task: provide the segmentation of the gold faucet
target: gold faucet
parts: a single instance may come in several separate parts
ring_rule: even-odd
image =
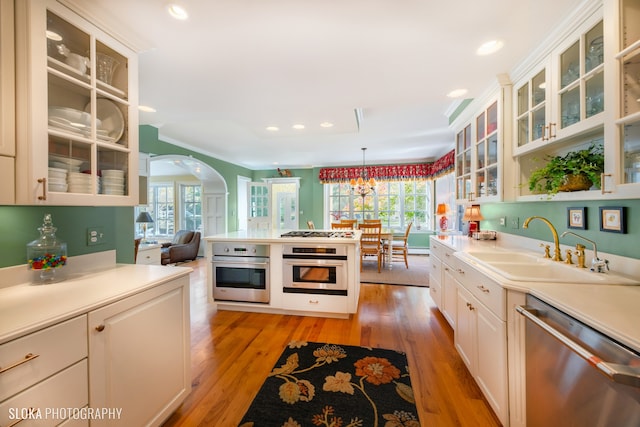
[[[554,250],[553,261],[562,261],[562,258],[560,250],[559,239],[557,231],[551,222],[545,218],[540,216],[533,216],[527,218],[523,224],[523,228],[527,229],[531,220],[537,219],[547,224],[551,231],[553,236],[554,242]]]

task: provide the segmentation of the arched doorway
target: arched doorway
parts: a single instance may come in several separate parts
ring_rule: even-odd
[[[227,219],[228,189],[227,184],[223,176],[209,165],[191,156],[175,155],[161,155],[150,157],[150,178],[165,177],[176,180],[178,186],[180,178],[189,175],[195,177],[200,183],[202,187],[202,236],[212,235],[227,232]]]

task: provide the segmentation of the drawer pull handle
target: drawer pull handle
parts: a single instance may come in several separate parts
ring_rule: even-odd
[[[0,368],[0,374],[21,365],[34,359],[40,356],[37,354],[29,353],[25,355],[24,359],[18,361],[8,366]]]
[[[312,301],[314,300],[309,300],[309,303],[312,304],[319,304],[319,301],[318,300]]]
[[[95,329],[96,331],[101,332],[105,329],[105,325],[103,324],[101,324],[95,327]]]
[[[26,418],[20,418],[18,419],[17,419],[12,423],[6,426],[9,427],[13,427],[26,420]],[[29,410],[31,413],[35,413],[35,409],[33,408],[29,408]]]
[[[469,310],[473,311],[475,308],[471,303],[467,302],[466,305],[467,306]]]
[[[456,271],[460,274],[465,274],[464,270],[462,269],[457,269]]]
[[[489,293],[490,291],[491,290],[487,288],[483,285],[478,285],[477,288],[481,290],[481,291],[485,293]]]

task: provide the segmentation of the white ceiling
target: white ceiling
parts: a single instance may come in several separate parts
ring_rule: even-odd
[[[435,160],[453,148],[453,135],[446,114],[454,101],[445,95],[455,88],[468,88],[468,98],[478,97],[495,82],[497,74],[508,73],[532,51],[562,19],[581,4],[581,0],[465,0],[451,1],[411,0],[177,0],[190,14],[188,21],[177,21],[167,14],[163,0],[61,0],[81,6],[90,15],[108,25],[140,50],[140,104],[155,107],[157,113],[140,113],[140,123],[158,126],[161,139],[252,169],[264,169],[361,164],[363,147],[367,147],[366,163],[403,163]],[[496,37],[505,41],[505,48],[491,56],[476,56],[475,51],[480,44]],[[319,123],[327,121],[335,123],[334,128],[320,128]],[[304,123],[305,130],[290,129],[294,123]],[[266,126],[279,126],[280,132],[266,132]],[[354,110],[363,112],[359,129]]]

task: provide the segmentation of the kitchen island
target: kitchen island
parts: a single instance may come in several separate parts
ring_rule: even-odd
[[[350,314],[357,312],[360,289],[360,231],[302,230],[250,230],[225,233],[204,238],[206,245],[208,296],[210,302],[216,305],[218,309],[328,317],[348,318]]]

